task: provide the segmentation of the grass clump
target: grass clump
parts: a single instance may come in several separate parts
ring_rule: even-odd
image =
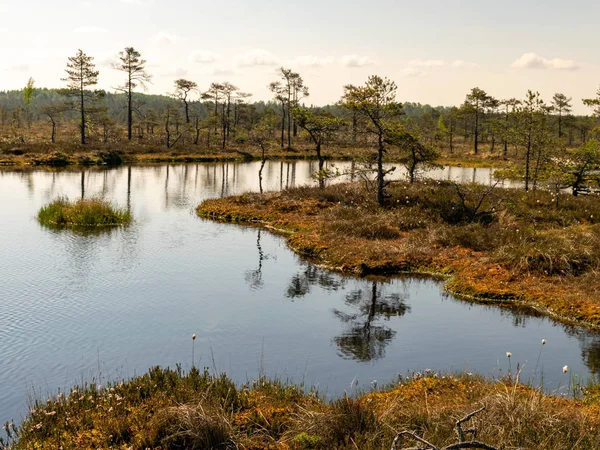
[[[104,227],[110,227],[118,225],[128,225],[132,220],[131,214],[128,210],[116,207],[108,201],[99,198],[87,199],[83,199],[73,202],[64,197],[58,199],[47,205],[41,208],[38,214],[38,220],[43,225],[56,228],[63,228],[68,227],[75,228]]]
[[[22,424],[7,423],[0,441],[0,449],[17,450],[35,448],[90,449],[105,448],[160,449],[167,450],[200,449],[226,450],[233,449],[359,449],[368,450],[389,449],[397,434],[407,430],[441,447],[457,442],[456,421],[476,410],[485,409],[468,424],[477,428],[477,441],[494,444],[494,448],[561,449],[594,449],[600,441],[600,405],[597,393],[592,387],[576,400],[549,396],[509,378],[493,380],[467,374],[416,373],[399,379],[384,388],[328,401],[311,391],[307,393],[300,387],[262,378],[238,387],[225,376],[217,376],[193,368],[187,372],[156,367],[142,376],[127,381],[100,386],[87,384],[45,400],[36,401]]]

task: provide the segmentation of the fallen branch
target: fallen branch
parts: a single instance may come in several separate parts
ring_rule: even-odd
[[[416,432],[404,431],[398,434],[395,438],[392,444],[391,450],[455,450],[468,449],[491,450],[499,450],[498,448],[478,441],[465,441],[465,434],[472,434],[475,438],[477,434],[477,428],[474,428],[463,430],[462,424],[470,420],[476,415],[484,411],[486,407],[483,407],[467,415],[456,422],[457,433],[459,442],[442,448],[437,447],[416,434]],[[404,437],[408,437],[426,446],[421,446],[399,449],[398,444]]]

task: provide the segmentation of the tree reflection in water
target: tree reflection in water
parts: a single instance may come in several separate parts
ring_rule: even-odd
[[[326,270],[317,267],[311,264],[308,264],[304,266],[303,270],[294,276],[292,278],[286,291],[286,297],[293,300],[304,296],[310,292],[311,286],[318,286],[328,291],[336,291],[344,284],[345,279]]]
[[[259,257],[258,264],[257,268],[253,270],[247,270],[245,273],[245,280],[249,285],[251,289],[256,290],[263,288],[264,282],[262,276],[262,269],[263,261],[268,258],[264,253],[261,244],[261,231],[262,230],[258,229],[257,234],[257,239],[256,243]]]
[[[410,307],[406,304],[404,295],[395,292],[387,294],[384,288],[385,282],[379,281],[371,281],[370,288],[362,287],[351,291],[344,297],[345,304],[352,308],[352,312],[345,312],[337,309],[333,310],[334,315],[345,324],[344,330],[341,335],[335,336],[333,340],[339,349],[339,354],[342,358],[363,361],[369,361],[384,358],[386,346],[393,340],[396,332],[380,322],[395,317],[400,317],[410,311]],[[308,294],[312,287],[316,286],[329,291],[336,291],[340,289],[347,283],[348,279],[307,263],[300,272],[293,276],[289,283],[285,294],[287,298],[294,300]],[[368,286],[368,281],[361,281],[360,286]]]
[[[396,332],[389,327],[380,323],[381,319],[388,320],[392,317],[398,317],[410,312],[410,308],[405,302],[405,298],[398,293],[384,294],[382,290],[382,284],[372,280],[371,290],[360,289],[353,291],[346,296],[346,304],[353,307],[358,312],[350,314],[337,310],[332,311],[338,318],[349,326],[342,335],[334,337],[334,341],[338,347],[340,356],[346,359],[353,359],[365,362],[382,358],[385,354],[385,348],[393,339]]]

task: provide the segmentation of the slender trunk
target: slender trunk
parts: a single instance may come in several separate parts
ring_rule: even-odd
[[[85,135],[85,129],[86,125],[85,118],[84,95],[83,76],[83,68],[81,71],[80,100],[81,118],[81,144],[85,145],[86,144]]]
[[[194,145],[198,145],[199,141],[200,132],[199,121],[199,117],[196,117],[195,120],[195,133],[194,142],[193,140]]]
[[[526,161],[525,182],[525,191],[529,191],[530,166],[531,142],[531,136],[528,137],[526,156]]]
[[[562,110],[559,110],[558,121],[559,134],[559,138],[562,138],[563,135],[562,130]]]
[[[352,124],[352,133],[353,145],[356,146],[357,140],[357,115],[356,111],[353,111]]]
[[[222,122],[221,126],[222,130],[222,150],[225,150],[226,145],[227,133],[226,135],[227,130],[226,115],[225,113],[226,109],[226,105],[227,104],[223,103],[222,108]]]
[[[54,144],[56,141],[56,123],[53,118],[52,120],[51,118],[52,125],[52,129],[51,142]]]
[[[384,184],[383,161],[384,148],[383,139],[383,132],[380,128],[378,136],[378,146],[377,169],[377,199],[379,206],[384,206]]]
[[[478,155],[478,150],[479,130],[479,113],[478,106],[476,108],[475,115],[475,119],[474,140],[474,153]]]
[[[132,83],[131,76],[131,67],[129,70],[128,94],[128,140],[132,140],[132,128],[133,124],[132,105],[132,92],[131,81]]]
[[[321,152],[321,142],[317,140],[316,145],[316,152],[318,160],[319,176],[318,175],[319,187],[320,189],[324,189],[325,185],[325,182],[323,174],[324,163],[324,159]]]
[[[285,104],[282,100],[282,114],[281,133],[281,148],[285,147],[284,146],[284,142],[285,124],[286,113],[285,110]]]
[[[288,93],[287,114],[287,134],[288,148],[291,148],[291,103],[290,92],[288,89]]]
[[[450,153],[453,153],[454,151],[454,145],[453,141],[454,133],[454,124],[452,119],[450,119],[449,130],[449,141]]]
[[[262,143],[261,145],[261,149],[262,153],[261,158],[261,165],[259,171],[259,189],[261,194],[263,193],[262,178],[262,173],[266,162],[265,151],[265,147]]]

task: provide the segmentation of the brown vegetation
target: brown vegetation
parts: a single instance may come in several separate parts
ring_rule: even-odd
[[[99,448],[164,449],[361,449],[366,450],[389,449],[399,433],[408,430],[420,438],[441,447],[458,442],[456,422],[476,410],[486,408],[471,419],[468,426],[477,428],[477,441],[490,444],[489,448],[566,449],[591,449],[600,441],[600,412],[597,391],[591,388],[578,400],[547,396],[533,388],[521,385],[511,378],[492,381],[468,374],[448,375],[429,373],[403,377],[387,387],[367,393],[326,401],[313,392],[307,393],[300,387],[260,378],[248,385],[237,386],[225,376],[213,376],[193,368],[187,375],[180,370],[154,368],[147,374],[129,381],[105,386],[87,385],[74,388],[47,401],[36,401],[22,426],[6,424],[8,439],[0,440],[0,448],[16,450],[34,448],[93,449]],[[398,449],[414,446],[414,442],[397,440]]]
[[[198,207],[198,214],[204,217],[229,222],[256,224],[286,233],[291,248],[325,266],[357,275],[392,275],[403,272],[444,274],[450,277],[446,286],[449,291],[477,300],[529,306],[561,320],[596,328],[600,326],[600,281],[597,273],[600,268],[600,205],[595,196],[579,197],[561,194],[558,201],[552,193],[540,191],[526,193],[518,190],[492,189],[481,186],[429,181],[415,184],[396,183],[389,190],[390,198],[385,208],[378,208],[371,194],[357,185],[343,184],[320,189],[307,187],[262,195],[248,194],[231,198],[207,200]]]

